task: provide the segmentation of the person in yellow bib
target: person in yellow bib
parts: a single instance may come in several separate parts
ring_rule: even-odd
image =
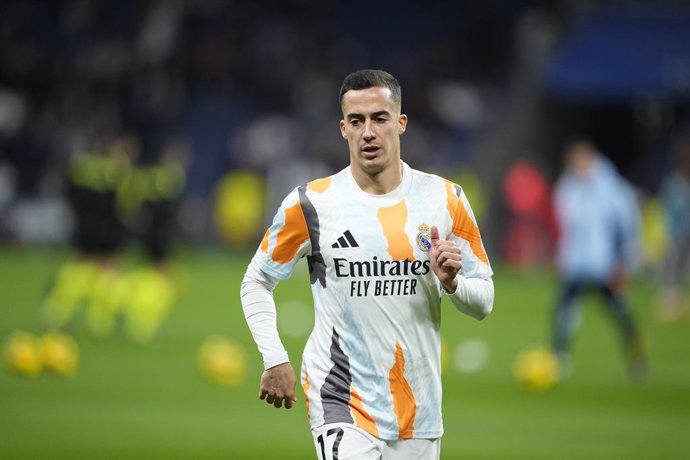
[[[315,323],[302,357],[301,381],[316,450],[319,459],[438,459],[443,428],[441,416],[440,305],[444,293],[461,312],[481,320],[492,311],[494,292],[491,268],[474,215],[461,187],[440,177],[415,170],[401,160],[400,137],[407,127],[408,117],[401,112],[401,88],[396,79],[385,71],[364,69],[345,77],[339,95],[343,114],[339,129],[349,148],[350,165],[338,173],[295,188],[282,203],[248,267],[240,291],[245,317],[263,358],[265,370],[260,381],[259,397],[277,408],[291,408],[295,402],[295,373],[276,329],[276,309],[272,292],[278,282],[289,277],[300,258],[307,257],[314,303]]]

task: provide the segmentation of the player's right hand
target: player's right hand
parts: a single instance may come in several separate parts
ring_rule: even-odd
[[[265,370],[262,375],[260,385],[259,398],[278,408],[284,405],[286,409],[290,409],[297,400],[295,393],[295,387],[296,381],[294,371],[290,363],[287,362]]]

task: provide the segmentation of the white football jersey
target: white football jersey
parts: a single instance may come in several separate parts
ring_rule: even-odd
[[[395,190],[385,195],[369,195],[359,188],[348,167],[336,174],[296,188],[285,198],[252,261],[255,267],[278,279],[289,278],[298,259],[307,256],[315,310],[315,325],[304,350],[301,377],[311,428],[330,423],[351,423],[382,439],[437,438],[443,434],[441,411],[440,324],[441,285],[431,269],[429,258],[431,226],[438,226],[441,237],[455,241],[462,251],[462,277],[491,278],[492,272],[470,205],[460,187],[440,177],[416,171],[403,162],[403,181]]]

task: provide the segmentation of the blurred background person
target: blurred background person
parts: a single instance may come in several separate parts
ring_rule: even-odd
[[[519,270],[528,270],[552,260],[556,231],[553,213],[552,188],[539,167],[531,161],[524,159],[518,159],[508,170],[503,180],[503,199],[507,223],[502,241],[502,254],[506,263]]]
[[[690,313],[690,300],[684,292],[690,271],[690,131],[681,135],[673,142],[672,155],[673,168],[663,181],[660,188],[659,194],[665,219],[667,238],[667,249],[665,258],[662,265],[662,291],[656,305],[656,312],[660,320],[667,322],[675,322]]]
[[[186,144],[178,140],[172,140],[165,145],[160,152],[151,159],[142,159],[136,167],[131,168],[118,191],[118,203],[124,215],[124,219],[133,238],[140,246],[143,252],[143,260],[126,275],[126,294],[122,302],[122,313],[124,317],[124,330],[128,338],[139,344],[148,344],[154,339],[183,287],[183,269],[175,263],[171,253],[176,235],[175,218],[181,196],[185,186],[188,152]]]
[[[568,376],[571,365],[569,354],[570,343],[578,322],[578,299],[585,291],[594,290],[604,297],[609,312],[620,332],[631,378],[642,378],[646,371],[646,360],[641,338],[631,310],[625,299],[625,278],[634,266],[638,244],[640,220],[639,211],[633,189],[617,172],[613,166],[590,141],[579,139],[565,147],[565,170],[557,182],[555,194],[555,210],[559,231],[557,251],[557,263],[560,279],[560,296],[555,312],[553,336],[553,348],[559,360],[563,378]]]
[[[110,335],[114,326],[114,315],[124,293],[122,270],[120,266],[120,254],[128,236],[117,202],[117,194],[139,153],[140,146],[137,136],[124,135],[73,156],[67,168],[67,195],[75,219],[72,240],[72,255],[58,270],[43,302],[43,318],[45,326],[50,329],[62,329],[70,326],[75,316],[82,307],[86,308],[86,325],[94,336],[103,337]]]

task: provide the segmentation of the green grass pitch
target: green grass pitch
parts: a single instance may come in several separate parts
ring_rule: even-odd
[[[0,370],[0,459],[316,459],[300,391],[298,406],[290,411],[274,409],[257,399],[261,362],[243,318],[237,290],[250,254],[216,250],[183,251],[178,258],[188,272],[188,286],[153,346],[139,347],[119,336],[103,341],[91,339],[79,325],[73,331],[81,347],[81,371],[71,379],[44,374],[30,380],[4,370]],[[583,322],[574,345],[574,374],[568,382],[546,393],[530,394],[519,391],[512,378],[511,364],[518,351],[527,345],[543,343],[548,335],[548,323],[555,294],[553,276],[544,272],[518,274],[496,266],[496,300],[493,314],[481,323],[459,314],[446,302],[443,306],[443,334],[450,348],[470,337],[487,342],[490,358],[485,368],[468,375],[451,368],[444,376],[444,406],[445,434],[442,444],[442,459],[690,459],[690,324],[660,325],[651,314],[654,283],[640,278],[633,283],[632,302],[646,338],[650,355],[650,379],[636,386],[628,383],[618,341],[607,317],[596,298],[585,302]],[[67,254],[59,250],[0,248],[0,338],[5,339],[15,328],[39,332],[38,305],[48,281]],[[204,338],[212,334],[230,335],[245,344],[250,358],[247,381],[236,388],[216,386],[203,379],[195,367],[195,353]],[[311,303],[306,272],[304,267],[276,289],[279,321],[282,325],[280,304],[290,301]],[[297,369],[307,336],[284,339]]]

